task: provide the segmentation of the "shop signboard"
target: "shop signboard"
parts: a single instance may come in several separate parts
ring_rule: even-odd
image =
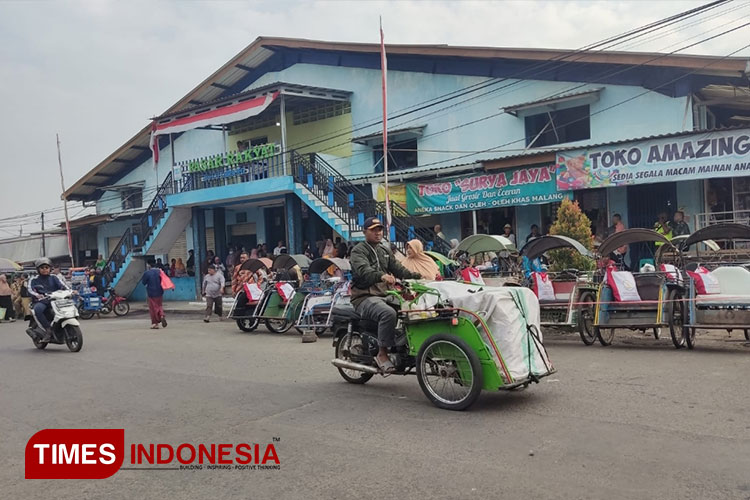
[[[557,192],[555,182],[555,165],[502,170],[497,172],[456,178],[439,182],[407,184],[406,193],[407,210],[412,214],[431,214],[557,202],[566,197],[571,198],[571,192]]]
[[[688,180],[693,179],[750,175],[750,129],[743,129],[696,133],[684,136],[647,140],[557,153],[557,190],[571,190]]]

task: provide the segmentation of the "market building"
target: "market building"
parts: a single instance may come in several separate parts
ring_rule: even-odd
[[[592,220],[594,232],[601,236],[616,211],[622,214],[626,225],[651,227],[659,211],[683,208],[694,226],[717,216],[740,220],[748,207],[746,173],[734,165],[750,161],[745,145],[750,109],[746,59],[619,52],[570,53],[566,51],[420,45],[388,45],[390,192],[394,217],[390,238],[400,243],[416,236],[440,250],[449,245],[431,230],[438,223],[447,239],[461,238],[478,231],[499,234],[510,223],[521,245],[533,223],[545,230],[554,220],[557,205],[564,196],[576,199]],[[120,294],[133,291],[147,256],[185,259],[190,248],[201,263],[209,249],[224,257],[230,245],[250,247],[284,241],[291,254],[323,238],[362,239],[360,224],[366,215],[384,215],[379,45],[260,37],[161,114],[66,191],[67,199],[96,203],[97,220],[77,222],[76,254],[104,253]],[[195,297],[195,279],[188,279],[175,298]],[[661,169],[664,173],[643,176],[642,169]],[[731,170],[716,170],[719,163],[732,163]],[[655,144],[659,156],[649,156]]]

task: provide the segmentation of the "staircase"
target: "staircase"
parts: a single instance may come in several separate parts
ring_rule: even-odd
[[[148,254],[161,254],[168,253],[175,241],[184,230],[191,218],[191,212],[190,208],[172,207],[167,207],[166,196],[172,192],[173,186],[172,174],[170,173],[159,188],[151,203],[137,224],[127,229],[109,257],[105,269],[110,286],[114,287],[118,295],[127,296],[135,289],[145,269],[145,261],[141,257]]]
[[[301,155],[292,150],[291,154],[292,172],[295,182],[295,190],[301,199],[346,239],[360,241],[364,239],[362,225],[366,217],[377,216],[386,222],[386,203],[373,200],[372,195],[352,183],[316,154]],[[450,250],[450,244],[441,238],[430,228],[422,226],[418,219],[408,214],[405,208],[391,200],[391,220],[390,233],[386,236],[399,250],[405,251],[405,243],[414,238],[421,240],[427,249],[431,249],[446,255]]]

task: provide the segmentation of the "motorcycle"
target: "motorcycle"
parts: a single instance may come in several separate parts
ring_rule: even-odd
[[[46,313],[51,315],[52,340],[48,342],[42,340],[45,336],[45,332],[39,327],[33,315],[26,332],[31,338],[37,349],[45,349],[49,343],[58,344],[66,344],[71,353],[80,351],[83,345],[83,338],[78,318],[79,314],[78,309],[72,299],[74,293],[69,290],[58,290],[46,296],[51,303]]]
[[[124,316],[128,314],[130,310],[129,304],[126,298],[118,295],[113,288],[110,288],[106,291],[110,294],[102,298],[102,303],[101,314],[108,314],[113,311],[118,316]]]

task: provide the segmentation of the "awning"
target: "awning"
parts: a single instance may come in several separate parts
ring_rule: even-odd
[[[406,128],[398,128],[390,130],[388,132],[389,143],[401,142],[406,140],[418,138],[422,136],[424,129],[427,125],[420,125]],[[379,132],[353,138],[352,142],[368,146],[382,145],[382,132]]]
[[[9,239],[0,241],[0,256],[4,257],[16,262],[27,263],[31,263],[35,260],[43,256],[53,259],[68,256],[68,249],[67,236],[63,235],[59,236],[45,236],[45,248],[46,252],[42,252],[42,236],[32,236]]]
[[[549,97],[505,107],[503,111],[509,114],[516,116],[527,114],[535,114],[559,109],[560,105],[573,103],[577,105],[589,104],[597,101],[600,93],[604,87],[597,88],[563,94],[553,97]]]
[[[181,116],[157,122],[152,129],[152,137],[166,134],[183,132],[198,128],[231,123],[243,120],[261,114],[279,96],[280,91],[267,94],[214,109]]]

